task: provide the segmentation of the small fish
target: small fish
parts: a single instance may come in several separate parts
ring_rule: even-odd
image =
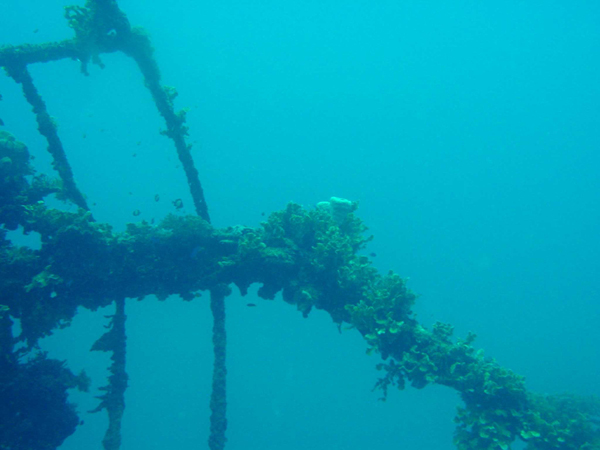
[[[157,193],[154,197],[155,202],[158,202],[160,199],[159,193],[158,195]]]
[[[369,255],[369,256],[374,258],[375,257],[378,255],[374,252],[371,252]]]
[[[4,123],[2,119],[0,117],[0,126],[4,126]]]
[[[33,33],[38,33],[39,31],[39,29],[37,28],[33,30]]]
[[[141,145],[141,141],[138,141],[137,144],[137,146],[140,146]]]
[[[250,307],[254,307],[258,306],[254,303],[247,303],[246,307],[247,306]]]
[[[183,202],[181,199],[177,199],[173,201],[172,202],[172,203],[178,211],[184,207]]]
[[[137,155],[137,153],[133,153],[132,156],[132,157],[136,157]]]
[[[138,209],[137,209],[133,211],[133,216],[137,216],[136,217],[140,215],[141,213],[142,212]]]

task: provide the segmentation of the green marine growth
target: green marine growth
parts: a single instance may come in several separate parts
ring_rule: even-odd
[[[76,388],[88,392],[90,381],[84,371],[78,377],[65,367],[65,362],[47,358],[44,352],[32,352],[25,358],[24,352],[13,349],[14,341],[11,331],[13,323],[8,314],[7,308],[3,306],[0,315],[0,448],[5,449],[40,450],[52,450],[60,446],[67,437],[74,433],[80,421],[73,404],[68,401],[68,389]]]
[[[446,385],[459,391],[465,403],[456,416],[457,429],[455,442],[459,449],[508,449],[515,438],[526,441],[529,449],[557,449],[598,448],[599,433],[596,421],[600,403],[594,399],[578,404],[567,412],[547,406],[556,403],[556,397],[538,397],[526,391],[523,378],[485,358],[483,351],[476,351],[471,345],[476,335],[470,334],[463,340],[452,341],[453,328],[449,324],[436,323],[432,330],[425,329],[414,319],[411,308],[416,296],[406,288],[405,281],[392,272],[385,276],[379,275],[366,257],[356,255],[369,239],[362,237],[366,227],[352,213],[357,208],[347,201],[333,198],[330,202],[319,204],[316,210],[306,211],[298,205],[290,204],[284,211],[272,214],[263,226],[264,232],[260,234],[249,233],[245,243],[255,251],[254,260],[272,259],[276,248],[288,247],[302,256],[295,266],[295,279],[282,287],[284,300],[294,304],[306,316],[313,307],[327,310],[336,323],[348,322],[362,334],[368,345],[368,353],[379,352],[385,361],[377,365],[387,373],[375,386],[383,390],[385,399],[390,384],[403,389],[407,379],[415,388],[422,388],[431,383]],[[342,204],[344,209],[335,211],[336,206]]]
[[[0,130],[0,222],[7,230],[15,230],[22,221],[24,214],[24,207],[34,205],[47,195],[60,192],[62,184],[55,180],[51,180],[43,175],[36,175],[31,182],[25,177],[32,176],[34,172],[29,163],[30,156],[27,147],[23,143],[18,141],[8,132]]]
[[[390,385],[403,389],[407,382],[420,389],[434,382],[458,390],[465,405],[457,411],[455,442],[459,449],[508,449],[517,438],[526,442],[529,450],[599,448],[600,433],[598,429],[599,401],[565,396],[540,396],[527,392],[523,378],[502,367],[473,348],[474,335],[454,340],[451,325],[438,323],[429,330],[419,324],[411,310],[416,298],[402,278],[393,272],[381,275],[361,252],[371,239],[363,222],[355,215],[357,203],[335,198],[310,210],[293,203],[274,213],[259,228],[235,227],[216,229],[200,217],[169,216],[158,224],[129,224],[125,232],[115,234],[109,225],[93,222],[90,213],[81,209],[74,214],[46,207],[42,198],[51,193],[60,194],[60,186],[36,175],[28,164],[27,149],[8,134],[0,134],[0,152],[2,183],[0,202],[0,321],[20,319],[22,332],[18,339],[33,347],[38,338],[68,324],[80,306],[92,309],[107,305],[114,299],[158,294],[161,299],[176,293],[186,300],[198,299],[200,292],[236,284],[243,295],[251,283],[262,283],[258,295],[273,300],[280,291],[285,302],[293,304],[307,317],[313,308],[326,310],[338,326],[347,323],[365,338],[368,352],[382,356],[376,367],[384,373],[376,385],[386,397]],[[41,249],[36,251],[15,246],[6,237],[6,230],[18,227],[41,234]],[[9,374],[29,384],[36,364],[20,367],[13,362]],[[13,338],[8,334],[1,347],[11,359]],[[61,433],[73,432],[76,422],[65,412],[62,417],[70,424]],[[72,380],[51,387],[62,391],[73,384]],[[52,364],[41,366],[67,377]],[[98,342],[100,351],[114,329]],[[125,359],[116,364],[114,374],[119,374]],[[117,443],[118,437],[115,431],[108,437]],[[114,410],[120,419],[122,407]]]

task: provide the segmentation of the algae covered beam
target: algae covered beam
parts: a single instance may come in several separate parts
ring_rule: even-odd
[[[190,152],[192,146],[186,142],[187,130],[185,123],[185,109],[175,113],[173,101],[177,94],[174,88],[162,86],[160,71],[153,54],[153,49],[147,33],[139,27],[131,27],[125,15],[118,7],[114,0],[87,0],[85,7],[73,6],[66,9],[69,24],[76,32],[79,48],[86,52],[82,59],[82,72],[87,73],[86,65],[89,60],[103,68],[99,54],[107,52],[121,51],[135,60],[144,77],[146,85],[151,93],[157,109],[166,122],[167,129],[162,133],[174,141],[178,157],[183,166],[197,214],[206,221],[210,222],[208,210],[199,176]]]
[[[391,385],[401,388],[408,382],[418,389],[430,384],[444,385],[459,392],[464,403],[456,418],[455,443],[460,450],[506,450],[517,438],[526,441],[532,449],[556,448],[567,450],[600,448],[600,433],[594,421],[600,414],[600,400],[538,395],[526,390],[523,379],[472,347],[473,336],[453,340],[451,325],[438,324],[429,330],[420,325],[412,311],[415,295],[407,288],[403,279],[394,273],[380,274],[360,251],[370,239],[364,235],[366,228],[354,213],[355,204],[339,209],[349,203],[334,198],[317,208],[308,210],[294,204],[271,214],[259,228],[232,227],[218,230],[197,216],[169,216],[155,226],[147,223],[129,224],[125,232],[115,234],[108,225],[92,222],[81,210],[76,213],[59,211],[37,203],[25,205],[20,221],[25,231],[38,231],[43,239],[40,252],[17,251],[9,246],[0,247],[0,292],[11,293],[0,300],[21,323],[22,335],[30,344],[76,314],[78,306],[94,309],[106,305],[108,298],[180,295],[186,300],[198,298],[197,291],[210,291],[215,321],[215,387],[219,388],[225,374],[217,358],[224,358],[223,298],[227,295],[226,285],[236,284],[244,295],[252,283],[262,283],[258,296],[272,300],[279,291],[284,301],[296,306],[306,317],[312,309],[326,310],[337,324],[348,323],[364,337],[370,353],[379,353],[383,360],[377,367],[385,372],[378,385],[385,390]],[[225,392],[215,390],[213,403],[215,450],[223,444]],[[24,272],[33,277],[28,285],[17,278]],[[30,189],[23,184],[24,195]]]
[[[185,124],[186,111],[182,110],[176,113],[173,102],[177,95],[176,90],[172,87],[162,86],[160,82],[160,70],[153,56],[153,50],[149,40],[146,35],[138,30],[133,30],[128,42],[124,47],[123,51],[135,60],[144,77],[146,86],[150,91],[156,106],[166,123],[167,129],[161,133],[174,141],[179,159],[184,169],[194,204],[196,213],[209,223],[210,219],[201,183],[191,153],[191,144],[186,143],[186,137],[188,133],[188,128]]]
[[[338,199],[332,199],[330,208],[305,209],[293,204],[273,214],[257,229],[234,227],[218,231],[196,216],[181,217],[170,216],[155,227],[145,223],[129,225],[126,232],[116,234],[104,225],[87,221],[85,216],[48,209],[43,204],[29,207],[26,228],[42,233],[43,250],[30,262],[43,270],[26,290],[6,299],[10,311],[19,312],[19,303],[12,298],[22,298],[28,302],[54,294],[53,301],[43,303],[47,326],[52,326],[51,317],[64,318],[61,305],[80,305],[93,309],[105,305],[106,297],[117,296],[116,287],[123,296],[138,297],[154,293],[161,298],[177,293],[187,300],[196,299],[198,290],[210,290],[215,324],[215,364],[213,381],[211,449],[221,449],[224,442],[225,419],[224,322],[223,298],[227,295],[226,285],[235,284],[244,294],[251,283],[262,283],[258,296],[272,300],[280,291],[284,301],[296,306],[306,317],[312,309],[325,310],[337,324],[348,323],[364,337],[370,353],[379,353],[383,360],[377,367],[385,373],[377,384],[385,393],[389,385],[403,388],[406,382],[419,389],[432,384],[444,385],[459,392],[465,405],[457,413],[455,443],[460,450],[507,450],[516,439],[526,441],[532,449],[600,449],[600,433],[594,421],[600,414],[600,400],[538,395],[528,391],[522,378],[473,348],[473,334],[464,339],[453,339],[451,325],[437,324],[429,330],[419,324],[411,309],[416,297],[396,273],[379,274],[367,257],[358,254],[369,239],[362,234],[366,229],[358,217],[348,211],[344,217],[334,212]],[[40,325],[36,317],[19,316],[27,337],[47,333],[51,330],[31,329]],[[75,254],[72,249],[77,247],[82,251]]]
[[[214,355],[212,389],[210,403],[211,414],[210,421],[210,433],[208,442],[210,450],[224,450],[226,441],[225,432],[227,427],[226,408],[226,377],[227,373],[226,364],[226,339],[225,316],[225,297],[231,293],[231,289],[226,285],[218,285],[210,291],[210,297],[211,309],[213,316],[213,341]]]
[[[69,25],[75,32],[75,38],[62,41],[39,44],[10,45],[0,47],[0,63],[17,82],[23,83],[24,92],[36,112],[41,111],[45,115],[45,106],[30,80],[26,69],[28,64],[49,62],[69,58],[80,61],[82,74],[88,75],[88,64],[92,62],[100,67],[105,67],[100,57],[103,53],[123,52],[135,60],[143,75],[159,112],[164,119],[167,127],[163,133],[173,140],[179,159],[183,166],[196,212],[203,219],[210,223],[210,218],[201,183],[190,151],[192,146],[186,142],[185,110],[175,112],[173,102],[176,95],[174,88],[162,86],[160,82],[160,72],[153,55],[153,50],[147,35],[141,28],[131,26],[126,16],[119,8],[115,0],[87,0],[85,6],[65,6],[65,15]],[[38,115],[38,124],[42,119],[46,135],[40,127],[40,131],[49,141],[49,149],[59,156],[58,160],[53,152],[58,170],[64,169],[60,176],[65,175],[63,180],[75,203],[87,209],[83,196],[77,194],[66,164],[66,158],[55,129],[51,123]]]
[[[78,206],[86,210],[89,209],[86,201],[83,195],[77,187],[74,178],[73,173],[64,150],[62,143],[58,135],[55,123],[47,111],[46,106],[41,96],[34,85],[33,80],[26,66],[11,65],[6,67],[6,71],[14,80],[14,81],[22,86],[23,93],[26,99],[31,106],[36,117],[39,132],[45,137],[48,143],[48,150],[53,158],[53,166],[60,176],[63,183],[64,193]]]
[[[40,44],[6,45],[0,47],[0,66],[7,67],[33,64],[34,63],[43,63],[61,60],[66,58],[79,59],[81,55],[75,38],[56,42],[51,42]]]
[[[474,335],[455,340],[451,325],[436,323],[430,330],[420,325],[411,309],[416,297],[393,271],[381,275],[361,252],[370,238],[364,235],[366,228],[355,214],[357,203],[335,197],[308,210],[294,203],[272,214],[257,228],[240,227],[212,228],[198,175],[186,140],[185,111],[174,112],[175,89],[160,85],[160,73],[149,38],[140,28],[132,28],[114,0],[87,0],[85,6],[66,7],[66,16],[77,37],[71,40],[32,46],[0,47],[0,63],[21,86],[38,119],[39,130],[47,138],[58,165],[67,162],[51,118],[27,70],[27,64],[70,58],[78,59],[85,75],[89,61],[103,67],[100,54],[120,51],[135,59],[168,129],[163,133],[173,140],[186,174],[198,216],[168,216],[158,224],[128,224],[125,232],[117,233],[107,224],[93,222],[90,213],[82,210],[72,213],[50,208],[39,200],[59,188],[37,176],[29,165],[25,146],[0,132],[0,359],[6,365],[0,387],[35,386],[37,399],[45,411],[58,411],[64,426],[44,444],[31,445],[27,448],[55,448],[76,429],[77,417],[66,401],[66,388],[89,383],[84,376],[71,376],[55,362],[33,361],[22,364],[16,358],[34,346],[39,338],[70,322],[80,307],[95,310],[117,299],[109,330],[94,344],[93,350],[112,352],[111,375],[97,410],[107,409],[110,421],[103,443],[106,450],[116,450],[120,445],[120,424],[124,409],[126,338],[125,299],[155,294],[161,300],[174,293],[189,301],[200,296],[198,291],[210,291],[213,323],[214,358],[210,450],[223,450],[226,440],[225,299],[233,283],[244,296],[252,283],[262,283],[257,296],[273,300],[277,294],[307,317],[312,309],[326,310],[338,326],[347,323],[365,338],[368,353],[380,354],[382,361],[376,367],[385,374],[376,384],[386,395],[389,385],[402,389],[407,382],[419,389],[433,383],[457,390],[465,404],[456,415],[455,443],[459,450],[508,450],[514,441],[523,440],[529,449],[600,450],[600,399],[543,395],[527,391],[524,379],[473,348]],[[40,250],[14,246],[5,232],[18,227],[41,234]],[[26,345],[13,351],[12,320],[19,319],[21,331],[17,339]],[[16,422],[40,430],[8,401],[3,403],[12,407]],[[73,175],[59,166],[66,194]],[[4,434],[0,432],[0,448],[18,448]],[[71,192],[68,196],[80,206],[86,203]],[[39,364],[45,364],[44,377],[36,375]],[[65,378],[47,390],[44,383]],[[30,433],[14,436],[23,448],[22,438]],[[44,392],[57,393],[49,399]]]
[[[121,442],[121,423],[125,407],[124,397],[128,382],[128,376],[125,370],[126,358],[126,339],[125,324],[126,320],[125,309],[125,298],[120,298],[115,301],[115,314],[111,316],[110,329],[93,344],[91,351],[112,352],[111,359],[112,363],[109,369],[110,373],[108,386],[100,388],[106,393],[98,397],[102,402],[91,412],[98,412],[106,408],[109,418],[109,425],[103,440],[103,446],[105,450],[119,450]]]

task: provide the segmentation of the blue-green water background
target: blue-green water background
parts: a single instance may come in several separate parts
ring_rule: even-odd
[[[600,2],[530,1],[221,1],[217,2],[120,0],[133,25],[145,26],[152,38],[165,84],[178,87],[177,108],[189,107],[190,141],[215,226],[258,225],[265,215],[294,201],[309,207],[333,195],[360,201],[359,213],[376,237],[369,247],[378,269],[398,271],[420,295],[415,311],[426,326],[437,320],[453,323],[459,337],[471,330],[478,334],[477,344],[502,364],[525,376],[530,390],[600,395],[599,213],[600,169]],[[377,357],[365,355],[366,345],[353,330],[340,333],[325,314],[315,310],[306,321],[288,304],[258,300],[253,293],[243,300],[236,293],[228,299],[229,449],[450,449],[457,393],[437,386],[396,392],[384,404],[371,389],[377,377]],[[122,230],[136,208],[143,212],[138,219],[159,219],[174,210],[171,200],[183,198],[186,213],[193,213],[185,179],[170,141],[158,133],[164,127],[136,66],[122,54],[102,56],[107,68],[90,67],[90,77],[81,76],[77,61],[64,61],[31,67],[32,75],[54,118],[79,185],[93,207],[95,217]],[[160,304],[153,298],[128,302],[128,389],[122,449],[206,449],[211,364],[210,315],[206,296],[189,304],[174,297]],[[88,415],[105,380],[108,356],[87,351],[103,330],[110,308],[94,313],[82,311],[70,327],[43,341],[43,346],[77,372],[84,367],[93,378],[93,393],[72,395],[86,422],[60,449],[98,449],[107,422],[104,413]],[[66,0],[4,0],[0,22],[0,42],[14,44],[62,39],[72,36],[61,13]],[[0,115],[9,130],[30,147],[37,170],[49,172],[49,159],[28,106],[13,81],[2,74],[0,78]]]

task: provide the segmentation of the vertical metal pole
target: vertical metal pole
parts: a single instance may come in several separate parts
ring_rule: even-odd
[[[211,309],[214,321],[213,328],[213,335],[214,357],[212,390],[210,402],[211,415],[210,420],[209,450],[224,450],[226,441],[225,432],[227,427],[226,408],[226,341],[225,318],[225,305],[224,300],[230,291],[227,286],[221,286],[211,290],[210,297]]]

